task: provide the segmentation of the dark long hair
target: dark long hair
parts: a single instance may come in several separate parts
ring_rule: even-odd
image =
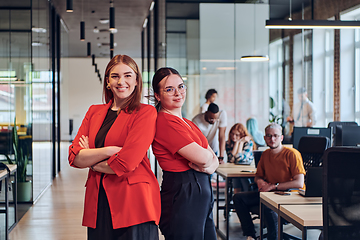
[[[152,87],[154,95],[156,94],[160,95],[160,89],[159,84],[164,78],[169,76],[173,74],[178,75],[182,80],[182,78],[179,72],[176,70],[170,67],[164,67],[159,69],[155,72],[152,82]],[[153,96],[151,96],[151,97],[155,103],[155,108],[159,111],[161,107],[161,103]]]
[[[142,87],[142,78],[141,73],[138,66],[134,60],[130,57],[126,55],[116,55],[111,59],[106,68],[105,73],[105,77],[103,87],[103,96],[106,103],[107,103],[114,98],[113,94],[111,90],[106,88],[108,81],[109,75],[112,69],[117,65],[122,63],[128,66],[133,70],[136,75],[136,79],[137,83],[134,90],[130,95],[123,103],[120,107],[119,111],[122,110],[131,113],[135,110],[139,109],[141,103]]]

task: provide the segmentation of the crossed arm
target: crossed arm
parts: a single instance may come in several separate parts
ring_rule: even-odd
[[[280,183],[279,184],[277,188],[277,190],[285,190],[293,188],[302,188],[304,184],[304,174],[296,174],[291,181]],[[265,181],[265,180],[259,177],[255,177],[255,182],[256,182],[258,186],[258,190],[261,192],[267,192],[272,191],[276,189],[276,185]]]
[[[107,163],[106,159],[110,157],[118,152],[122,149],[121,147],[113,146],[104,147],[100,148],[96,148],[90,149],[89,144],[88,137],[83,135],[79,138],[79,144],[83,149],[79,151],[74,160],[74,165],[81,168],[90,168],[94,171],[110,174],[116,174],[110,167]]]
[[[206,149],[194,142],[185,146],[178,151],[178,153],[189,161],[189,166],[195,170],[200,172],[204,172],[205,173],[210,174],[214,173],[217,168],[219,164],[218,158],[209,146]]]

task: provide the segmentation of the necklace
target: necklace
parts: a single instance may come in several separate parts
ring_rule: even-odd
[[[168,110],[164,108],[161,108],[163,111],[171,115],[175,116],[179,118],[188,126],[192,129],[192,127],[180,116],[174,114]]]

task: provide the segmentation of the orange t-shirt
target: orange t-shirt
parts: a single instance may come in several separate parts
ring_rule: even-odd
[[[273,155],[269,149],[263,152],[259,162],[257,168],[256,176],[261,178],[268,182],[273,184],[291,181],[295,175],[300,174],[304,174],[305,176],[305,171],[301,155],[296,149],[292,148],[283,147],[283,149],[279,154]]]
[[[176,116],[163,112],[159,112],[157,117],[155,138],[152,144],[153,153],[158,161],[161,168],[166,171],[175,172],[179,172],[186,171],[190,169],[189,164],[188,166],[189,161],[176,152],[181,149],[181,148],[193,142],[197,143],[204,148],[208,148],[208,143],[206,138],[195,124],[189,120],[183,118],[183,120]]]

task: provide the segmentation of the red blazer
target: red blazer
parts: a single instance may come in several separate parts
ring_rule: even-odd
[[[108,164],[116,174],[105,174],[103,181],[103,185],[107,195],[111,211],[112,221],[114,229],[126,227],[150,221],[154,221],[157,225],[159,222],[161,210],[159,185],[151,169],[149,160],[147,157],[147,151],[153,140],[155,133],[155,128],[157,113],[153,106],[142,104],[140,110],[129,114],[122,111],[114,122],[107,135],[105,141],[104,146],[119,146],[123,149],[108,159]],[[75,157],[82,148],[79,145],[79,138],[83,135],[89,137],[89,148],[95,148],[95,138],[113,101],[111,101],[107,104],[97,105],[92,105],[89,109],[84,119],[72,144],[69,148],[69,162],[71,166],[76,167],[73,163]],[[83,220],[83,225],[88,227],[95,228],[96,226],[99,186],[101,173],[89,170],[88,177],[86,184],[85,202]]]

